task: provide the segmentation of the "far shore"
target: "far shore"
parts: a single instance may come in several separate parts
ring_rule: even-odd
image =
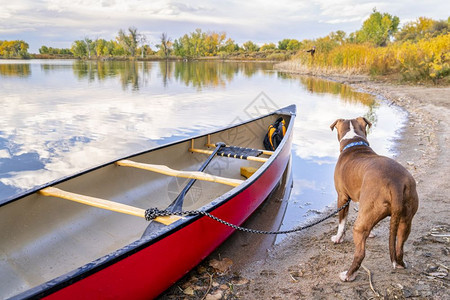
[[[32,54],[27,58],[4,58],[0,57],[0,60],[6,61],[9,60],[13,61],[18,60],[31,60],[36,59],[59,60],[65,60],[96,61],[187,61],[209,61],[232,62],[257,62],[276,63],[280,63],[280,60],[269,60],[265,58],[257,58],[249,56],[241,56],[221,57],[219,56],[203,57],[185,58],[173,56],[165,57],[158,56],[140,57],[101,57],[83,58],[71,56],[63,55],[50,55]]]
[[[197,62],[201,61],[210,62],[231,62],[248,63],[252,62],[257,63],[269,63],[274,64],[273,70],[293,75],[310,76],[333,81],[345,84],[351,84],[361,82],[378,82],[389,83],[394,85],[398,85],[402,84],[412,86],[446,87],[450,82],[443,80],[436,84],[430,81],[414,82],[402,82],[399,78],[399,74],[392,74],[388,76],[381,76],[373,77],[363,73],[358,70],[342,70],[338,69],[303,66],[296,60],[287,60],[283,61],[277,60],[269,60],[263,57],[252,57],[244,54],[243,56],[232,56],[222,57],[218,56],[187,58],[177,57],[175,56],[163,57],[155,55],[146,57],[127,57],[123,56],[109,57],[101,57],[83,58],[64,55],[51,55],[31,54],[29,58],[4,58],[0,57],[0,61],[35,60],[33,59],[46,60],[72,60],[97,62],[112,61],[159,61],[182,62]]]

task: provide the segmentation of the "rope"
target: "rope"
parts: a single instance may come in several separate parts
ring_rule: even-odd
[[[348,206],[351,200],[350,198],[344,205],[334,211],[330,214],[307,225],[288,230],[280,231],[269,231],[253,229],[242,227],[232,224],[213,215],[207,212],[198,210],[188,211],[177,211],[173,212],[166,210],[160,210],[156,208],[151,208],[146,210],[145,215],[146,220],[149,221],[155,219],[156,217],[160,217],[174,215],[182,216],[191,215],[201,215],[206,216],[218,222],[228,226],[234,229],[249,233],[260,234],[284,234],[296,232],[304,230],[314,226],[330,218]]]

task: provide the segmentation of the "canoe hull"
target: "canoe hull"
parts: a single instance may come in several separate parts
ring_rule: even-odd
[[[42,275],[36,267],[35,277],[27,277],[29,270],[23,273],[23,279],[42,280],[38,284],[28,281],[29,286],[12,298],[77,299],[81,298],[150,299],[156,297],[197,265],[233,233],[234,229],[202,215],[189,216],[172,224],[150,231],[140,238],[138,234],[146,222],[122,215],[100,211],[95,208],[88,208],[57,199],[46,199],[36,193],[38,189],[3,203],[3,210],[4,222],[4,228],[12,228],[3,232],[3,247],[12,258],[19,250],[23,251],[17,260],[25,263],[30,256],[22,245],[36,245],[34,237],[52,224],[55,234],[51,236],[64,238],[63,242],[50,244],[42,243],[46,251],[34,251],[47,254],[47,259],[56,258],[50,263],[32,254],[34,264],[40,263],[40,269],[63,266],[58,276]],[[195,208],[189,208],[194,204],[186,203],[185,209],[201,209],[233,224],[240,225],[259,207],[279,183],[290,159],[295,110],[295,105],[270,114],[215,132],[165,146],[129,157],[144,163],[156,162],[189,170],[203,160],[202,154],[198,157],[186,151],[189,146],[200,145],[219,140],[228,144],[257,147],[269,124],[280,116],[285,116],[288,124],[286,134],[278,148],[264,164],[225,158],[224,168],[209,169],[217,176],[236,178],[240,165],[257,166],[257,172],[237,187],[231,188],[216,184],[199,184],[200,194],[191,197],[204,201]],[[166,186],[166,180],[151,173],[124,168],[111,163],[49,184],[69,191],[80,192],[106,199],[115,199],[135,206],[148,207],[149,199],[172,199],[170,186]],[[16,219],[27,206],[39,204],[40,210],[19,222],[24,228],[21,241],[16,238],[22,229],[15,225]],[[113,234],[130,240],[119,247],[107,243],[117,241]],[[0,266],[1,274],[9,275],[8,260],[4,260]],[[47,219],[42,216],[50,209],[54,210],[52,217]],[[72,227],[70,221],[74,217],[82,227]],[[77,255],[86,262],[70,261]],[[6,243],[7,238],[16,240],[16,244]],[[155,187],[160,187],[159,194],[155,194]],[[17,280],[17,285],[26,282]],[[33,224],[33,231],[27,229]],[[70,245],[78,247],[70,250]],[[87,253],[98,249],[102,251]],[[95,258],[87,260],[88,255]],[[17,231],[10,230],[17,227]]]
[[[147,299],[156,297],[197,265],[233,233],[234,229],[217,222],[207,217],[201,217],[179,230],[133,254],[107,267],[48,296],[49,299],[80,299],[80,297],[105,298]],[[290,150],[291,141],[289,140],[278,156],[261,176],[252,184],[217,208],[211,211],[212,214],[233,224],[242,224],[269,195],[276,186],[286,167],[290,157]]]

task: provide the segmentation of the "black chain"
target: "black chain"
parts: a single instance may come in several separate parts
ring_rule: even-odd
[[[259,230],[242,227],[232,224],[217,217],[207,212],[198,210],[188,211],[183,211],[173,212],[166,210],[160,210],[156,208],[151,208],[146,210],[145,215],[146,220],[149,221],[159,217],[175,215],[181,216],[192,215],[203,215],[208,217],[216,221],[240,231],[257,234],[284,234],[296,232],[307,229],[316,225],[328,219],[336,214],[348,206],[351,200],[350,198],[345,204],[330,214],[322,218],[317,220],[310,224],[289,230],[279,231],[269,231]]]

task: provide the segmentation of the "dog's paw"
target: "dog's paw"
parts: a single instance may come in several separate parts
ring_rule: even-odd
[[[378,235],[372,231],[370,232],[368,237],[370,238],[374,238]]]
[[[339,235],[335,235],[331,237],[331,241],[336,244],[342,243],[344,239],[344,235],[338,236]]]
[[[394,261],[392,264],[394,269],[404,269],[408,268],[408,264],[405,262],[403,262],[403,265],[399,264],[398,263]]]
[[[356,277],[356,273],[352,274],[351,276],[347,276],[347,271],[343,271],[345,272],[341,272],[339,275],[340,280],[344,282],[349,282],[354,281]]]

